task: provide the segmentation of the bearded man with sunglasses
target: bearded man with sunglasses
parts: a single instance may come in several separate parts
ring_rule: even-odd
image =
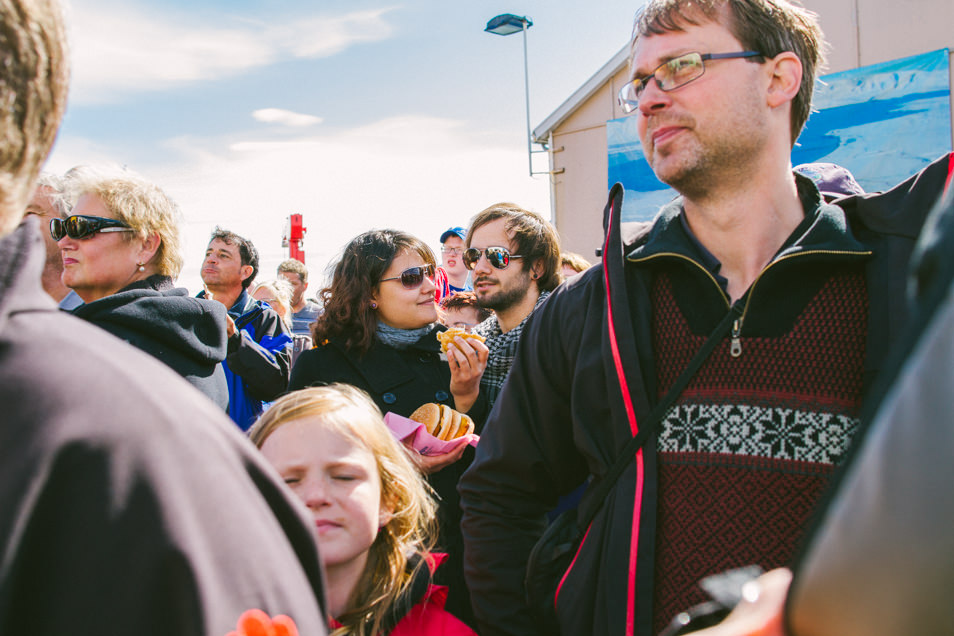
[[[607,209],[603,262],[559,288],[531,319],[521,339],[513,369],[483,433],[475,461],[461,481],[467,573],[475,608],[484,636],[545,633],[548,618],[562,634],[657,635],[677,613],[707,599],[696,583],[705,576],[753,563],[769,569],[789,562],[820,496],[856,432],[863,392],[883,362],[887,345],[905,322],[903,272],[920,228],[944,181],[946,159],[882,196],[861,195],[826,204],[812,181],[793,173],[789,154],[809,114],[822,40],[816,16],[784,0],[651,0],[635,19],[630,81],[620,90],[620,106],[633,114],[646,157],[657,176],[681,194],[623,242],[618,222],[623,189],[614,186]],[[556,500],[588,482],[580,507],[589,514],[566,561],[542,592],[538,615],[529,611],[523,584],[529,555]],[[609,490],[593,495],[601,481]],[[639,448],[622,453],[633,439]]]
[[[493,315],[474,328],[474,332],[484,337],[489,351],[487,366],[481,379],[480,388],[492,405],[499,393],[513,364],[519,340],[529,316],[561,281],[559,237],[551,224],[539,215],[511,203],[498,203],[475,215],[468,232],[463,257],[464,264],[471,272],[478,306],[495,311]]]

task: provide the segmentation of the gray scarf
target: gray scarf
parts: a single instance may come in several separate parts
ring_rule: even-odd
[[[430,324],[417,329],[400,329],[387,325],[379,320],[375,334],[376,338],[383,343],[399,350],[407,349],[414,344],[433,329],[434,325]]]

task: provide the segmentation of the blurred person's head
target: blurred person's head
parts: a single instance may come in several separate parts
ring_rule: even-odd
[[[303,296],[308,286],[308,270],[303,263],[295,259],[288,259],[279,264],[277,271],[278,276],[282,277],[288,281],[292,288],[291,303],[292,308],[301,307],[303,303]]]
[[[206,288],[214,293],[223,292],[236,295],[250,286],[258,272],[259,256],[256,248],[250,241],[233,232],[216,227],[209,242],[202,267],[201,276]]]
[[[345,248],[334,268],[331,284],[320,293],[325,310],[313,328],[317,345],[331,336],[341,337],[347,347],[363,353],[371,347],[379,322],[397,329],[419,329],[438,320],[436,304],[434,300],[435,285],[434,280],[436,264],[432,251],[424,242],[404,232],[388,229],[366,232],[353,239]]]
[[[287,323],[290,319],[292,311],[291,306],[291,302],[292,286],[284,278],[274,280],[264,281],[254,285],[250,292],[252,297],[258,300],[266,303],[278,314],[281,319]]]
[[[589,268],[592,264],[579,254],[572,252],[563,252],[561,255],[561,271],[564,278],[568,278]]]
[[[442,299],[440,305],[442,316],[441,323],[450,328],[455,327],[468,331],[491,316],[492,312],[478,305],[476,294],[470,290],[453,294]]]
[[[40,233],[43,237],[46,248],[46,261],[41,281],[44,289],[57,303],[68,293],[70,289],[63,284],[61,278],[63,266],[59,245],[50,232],[50,222],[55,218],[64,219],[70,208],[63,178],[53,174],[43,172],[39,177],[32,197],[26,208],[26,215],[38,217]]]
[[[350,385],[336,384],[294,391],[277,400],[249,431],[250,439],[312,513],[321,558],[328,577],[330,609],[334,618],[355,633],[377,634],[384,617],[409,586],[415,570],[427,566],[420,560],[409,562],[410,556],[426,554],[434,541],[436,505],[408,450],[390,434],[377,407],[367,394]]]
[[[0,155],[0,237],[9,233],[20,223],[34,190],[41,166],[51,149],[66,106],[69,73],[63,17],[58,3],[53,0],[0,0],[0,22],[3,26],[0,50],[0,133],[2,151]]]
[[[450,284],[458,288],[463,288],[466,283],[468,271],[464,265],[462,256],[467,230],[462,227],[451,227],[440,236],[441,250],[441,265],[447,274]]]
[[[51,233],[58,242],[63,261],[62,283],[73,288],[86,303],[108,296],[133,283],[155,275],[176,279],[182,268],[180,233],[181,216],[177,204],[156,185],[133,173],[123,169],[83,167],[71,170],[66,181],[72,206],[68,218],[53,221]]]

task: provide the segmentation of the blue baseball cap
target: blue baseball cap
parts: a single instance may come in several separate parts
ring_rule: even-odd
[[[467,232],[465,228],[457,226],[459,227],[453,227],[447,230],[441,235],[440,239],[440,243],[443,244],[450,236],[454,235],[458,237],[462,240],[466,240]]]

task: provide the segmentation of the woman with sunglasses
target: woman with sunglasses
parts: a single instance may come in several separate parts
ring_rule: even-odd
[[[482,342],[457,340],[461,353],[451,348],[446,361],[442,359],[436,334],[446,328],[438,323],[434,278],[436,270],[435,256],[427,245],[411,235],[395,230],[374,230],[358,236],[348,244],[335,267],[331,286],[321,291],[325,311],[313,327],[315,348],[302,353],[292,371],[289,390],[337,382],[353,385],[367,392],[382,411],[407,416],[424,403],[443,403],[469,415],[480,428],[487,413],[487,402],[478,391],[488,352]],[[473,449],[463,442],[443,456],[420,456],[422,469],[441,499],[438,514],[440,527],[439,548],[449,554],[448,562],[438,571],[438,578],[450,588],[447,609],[465,621],[472,622],[468,593],[463,580],[459,498],[456,489],[458,479],[473,458]]]
[[[104,329],[164,362],[225,410],[228,405],[228,389],[221,363],[227,352],[225,309],[220,303],[191,297],[186,290],[172,285],[183,264],[180,247],[178,206],[159,187],[126,171],[108,171],[83,168],[68,173],[69,196],[74,203],[70,217],[51,220],[50,232],[59,245],[64,267],[61,281],[75,291],[85,303],[74,310],[73,314]]]

